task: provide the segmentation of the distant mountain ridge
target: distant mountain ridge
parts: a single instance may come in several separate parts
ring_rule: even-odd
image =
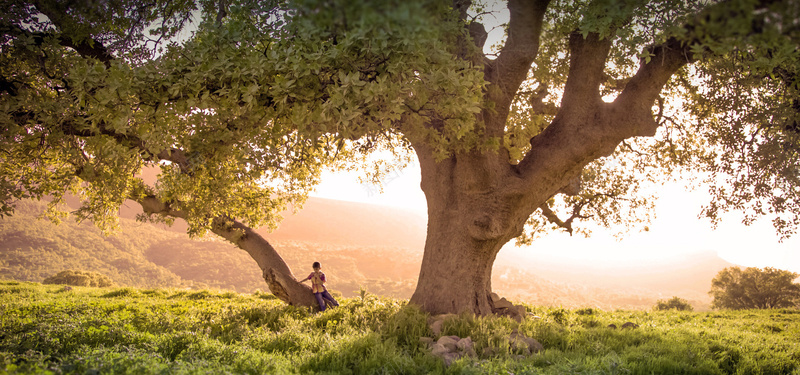
[[[104,237],[90,224],[67,221],[58,226],[33,219],[45,207],[41,202],[21,202],[21,208],[14,217],[0,220],[0,278],[39,281],[64,269],[77,269],[100,272],[112,277],[117,284],[147,287],[153,286],[227,289],[245,292],[266,288],[256,264],[246,253],[212,236],[200,240],[187,238],[179,222],[172,229],[130,220],[137,212],[136,204],[127,204],[121,213],[122,231],[113,237]],[[272,233],[262,232],[273,244],[297,276],[304,276],[313,261],[320,261],[329,276],[331,287],[347,296],[355,296],[362,287],[372,293],[403,298],[409,298],[415,285],[424,245],[426,219],[413,212],[388,207],[316,198],[310,198],[303,209],[294,215],[287,214],[279,229]],[[711,253],[693,258],[655,266],[613,269],[593,268],[584,265],[556,263],[546,259],[528,265],[501,253],[494,270],[493,287],[501,295],[535,304],[613,308],[649,308],[659,299],[676,295],[691,300],[698,308],[706,308],[710,301],[707,293],[712,276],[729,264]]]

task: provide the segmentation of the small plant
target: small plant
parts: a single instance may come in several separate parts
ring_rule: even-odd
[[[593,315],[595,314],[595,310],[591,308],[582,308],[577,310],[574,312],[578,315]]]
[[[659,300],[653,309],[660,311],[667,310],[690,311],[694,311],[692,305],[686,300],[680,298],[675,296],[668,300]]]
[[[559,308],[553,310],[549,313],[555,322],[561,325],[567,325],[568,321],[568,319],[569,311],[563,308]]]
[[[359,289],[359,297],[362,302],[364,302],[368,299],[370,294],[368,292],[366,288],[367,287],[361,286]]]
[[[102,295],[101,297],[106,298],[132,297],[136,297],[139,293],[137,290],[129,287],[117,289]]]

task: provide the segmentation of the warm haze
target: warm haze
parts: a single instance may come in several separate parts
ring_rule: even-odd
[[[544,261],[601,268],[615,266],[656,265],[660,262],[689,258],[703,253],[714,252],[720,257],[734,264],[750,267],[774,267],[800,273],[800,240],[796,236],[781,242],[769,222],[762,220],[750,226],[743,225],[735,212],[727,215],[717,229],[713,229],[709,221],[698,218],[701,207],[707,200],[702,187],[690,191],[678,181],[652,188],[657,189],[659,198],[656,204],[656,218],[649,226],[649,231],[626,233],[618,240],[613,237],[612,230],[596,229],[590,238],[584,238],[580,235],[572,236],[562,232],[549,234],[528,247],[518,247],[511,243],[507,244],[497,257],[504,259],[514,259],[532,263]],[[398,207],[414,212],[424,221],[426,210],[424,195],[419,188],[420,178],[418,165],[412,164],[400,172],[390,174],[384,182],[383,194],[377,186],[359,183],[356,175],[348,173],[327,173],[313,195],[317,197]]]

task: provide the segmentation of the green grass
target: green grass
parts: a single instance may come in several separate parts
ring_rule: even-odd
[[[335,374],[527,374],[800,374],[800,310],[759,310],[710,312],[573,310],[527,306],[539,319],[528,319],[520,325],[506,318],[462,316],[445,321],[443,335],[472,336],[478,353],[491,346],[495,355],[461,359],[447,368],[419,343],[419,337],[432,335],[426,324],[427,315],[399,300],[372,297],[344,299],[341,307],[317,314],[286,305],[266,294],[247,295],[209,291],[122,288],[112,289],[74,287],[70,292],[58,286],[16,282],[0,282],[0,373],[139,374],[284,374],[328,373]],[[546,351],[529,357],[519,357],[508,345],[508,336],[514,329],[543,343]],[[620,326],[628,320],[639,325],[637,329],[609,329],[610,323]]]

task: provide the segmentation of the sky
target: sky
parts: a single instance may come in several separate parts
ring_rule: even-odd
[[[658,187],[659,198],[656,203],[655,216],[648,232],[630,232],[620,240],[614,238],[612,230],[595,230],[589,239],[578,236],[571,237],[565,233],[554,233],[534,242],[531,247],[519,248],[510,243],[501,252],[500,256],[511,255],[523,260],[533,261],[544,256],[563,260],[602,264],[611,263],[615,264],[655,262],[711,251],[729,262],[746,267],[774,267],[800,273],[800,234],[782,242],[767,218],[748,226],[742,224],[740,215],[733,213],[724,216],[719,226],[714,231],[709,221],[698,219],[701,207],[710,200],[701,188],[695,191],[688,191],[679,181]],[[381,194],[376,187],[368,184],[360,184],[355,174],[343,172],[325,174],[320,185],[312,196],[349,201],[392,206],[414,211],[425,217],[426,213],[425,197],[420,187],[420,167],[413,163],[402,171],[391,174],[384,180],[384,190]],[[503,38],[503,29],[498,26],[508,21],[508,11],[495,0],[489,0],[488,8],[493,12],[483,18],[483,22],[489,35],[486,44],[486,52]]]

